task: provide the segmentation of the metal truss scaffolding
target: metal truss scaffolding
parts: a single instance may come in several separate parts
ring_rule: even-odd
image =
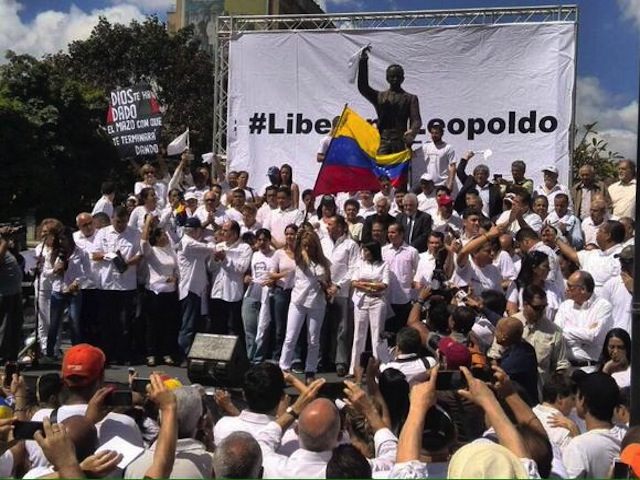
[[[227,103],[227,85],[229,69],[229,43],[234,34],[250,32],[310,30],[329,30],[338,29],[342,31],[447,26],[451,27],[473,25],[485,25],[527,23],[573,22],[577,25],[578,17],[577,5],[566,5],[558,6],[546,5],[546,6],[477,9],[432,10],[391,12],[327,14],[312,15],[232,16],[218,16],[215,25],[216,30],[214,38],[214,107],[213,130],[213,151],[218,154],[226,155]]]

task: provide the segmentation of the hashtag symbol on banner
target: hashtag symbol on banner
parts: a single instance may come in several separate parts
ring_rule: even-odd
[[[260,134],[266,127],[266,116],[265,112],[261,113],[256,112],[250,117],[249,122],[249,134],[255,134],[253,133]]]

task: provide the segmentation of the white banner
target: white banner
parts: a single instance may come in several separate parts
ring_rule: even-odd
[[[228,138],[229,169],[250,171],[250,185],[258,187],[267,182],[266,171],[270,165],[292,164],[295,181],[303,188],[312,188],[319,168],[316,155],[321,140],[329,132],[331,119],[340,113],[345,103],[365,117],[375,118],[375,108],[358,92],[357,83],[350,83],[349,59],[357,50],[370,43],[369,82],[377,90],[386,90],[385,70],[390,64],[399,63],[405,70],[404,90],[418,96],[424,129],[432,121],[442,121],[445,126],[444,140],[454,146],[458,159],[465,150],[493,150],[493,155],[487,161],[492,174],[499,173],[510,179],[510,163],[517,158],[528,163],[527,176],[538,182],[542,177],[540,167],[550,164],[558,166],[561,182],[567,183],[569,175],[569,144],[575,64],[575,24],[570,22],[382,30],[374,31],[255,32],[237,35],[230,43]],[[413,163],[414,178],[424,170],[424,160],[416,157]],[[469,170],[484,160],[478,155],[470,163]],[[430,141],[428,133],[416,137],[423,142]]]

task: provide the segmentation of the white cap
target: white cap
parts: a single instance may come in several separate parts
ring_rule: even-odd
[[[424,173],[420,178],[421,182],[422,180],[427,181],[434,181],[434,178],[432,174],[430,173]]]
[[[185,201],[192,200],[197,200],[197,197],[194,192],[187,192],[184,196]]]
[[[557,175],[559,174],[557,167],[550,165],[546,165],[548,166],[544,166],[541,170],[543,172],[547,171],[553,173]]]

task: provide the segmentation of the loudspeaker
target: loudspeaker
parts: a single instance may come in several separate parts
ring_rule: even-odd
[[[234,388],[242,388],[243,376],[249,368],[249,363],[245,349],[240,341],[238,336],[197,333],[195,337],[187,357],[188,361],[187,370],[189,380],[193,383],[197,383],[207,386]]]

